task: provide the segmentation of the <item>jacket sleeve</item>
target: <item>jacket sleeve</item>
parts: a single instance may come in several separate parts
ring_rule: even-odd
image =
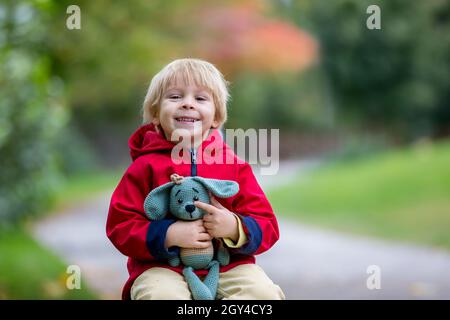
[[[145,198],[151,189],[152,174],[150,166],[137,159],[127,170],[113,193],[111,199],[106,226],[106,232],[108,237],[115,247],[123,254],[131,258],[142,260],[160,260],[169,258],[178,254],[179,249],[174,247],[165,250],[164,243],[168,227],[176,220],[168,219],[164,219],[156,221],[152,221],[148,220],[145,214],[143,206]]]
[[[279,233],[278,224],[272,208],[263,191],[259,185],[253,173],[250,165],[246,162],[243,164],[238,164],[239,168],[237,174],[237,181],[239,185],[239,192],[235,197],[232,204],[233,208],[233,212],[237,214],[241,219],[248,242],[238,249],[234,249],[235,253],[250,255],[256,255],[265,252],[273,246],[279,238]]]

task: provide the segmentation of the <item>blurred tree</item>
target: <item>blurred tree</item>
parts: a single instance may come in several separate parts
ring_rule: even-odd
[[[259,75],[270,74],[279,74],[285,72],[292,74],[300,72],[311,65],[317,59],[317,44],[313,38],[291,23],[271,15],[273,10],[268,2],[249,0],[245,1],[229,1],[221,4],[216,3],[202,6],[200,10],[193,12],[190,19],[193,26],[193,36],[197,40],[187,44],[188,51],[191,47],[195,55],[203,57],[208,60],[218,64],[227,77],[233,79],[237,75],[251,72]]]
[[[230,118],[227,126],[234,128],[282,128],[284,132],[300,133],[306,131],[328,130],[332,128],[334,123],[332,109],[326,108],[329,104],[321,89],[321,76],[318,68],[312,68],[307,71],[300,73],[284,73],[266,74],[244,73],[236,77],[232,84],[233,94],[230,106]]]
[[[52,74],[51,62],[47,54],[49,49],[46,44],[48,35],[47,23],[52,11],[52,3],[21,1],[5,1],[0,4],[0,224],[3,226],[17,222],[23,217],[37,212],[45,206],[58,181],[57,159],[53,148],[55,139],[68,119],[63,96],[64,87],[62,80]]]
[[[432,136],[444,133],[450,134],[450,111],[448,99],[450,90],[450,2],[443,0],[412,2],[404,0],[339,0],[335,1],[317,0],[318,1],[277,1],[279,11],[319,37],[321,44],[321,60],[333,91],[333,96],[338,107],[337,113],[340,124],[359,128],[386,131],[401,139],[413,139],[424,136]],[[367,6],[377,4],[381,9],[381,30],[369,30],[366,26],[366,19],[370,16],[366,12]]]

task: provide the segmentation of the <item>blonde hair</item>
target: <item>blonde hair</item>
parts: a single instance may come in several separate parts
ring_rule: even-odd
[[[228,83],[224,78],[221,72],[211,63],[198,59],[187,58],[183,59],[178,59],[173,61],[167,65],[158,73],[153,77],[149,86],[143,105],[143,124],[150,123],[157,116],[163,95],[170,85],[175,83],[178,78],[188,84],[194,84],[198,86],[203,86],[211,90],[215,107],[215,120],[219,122],[219,127],[226,122],[227,116],[227,103],[229,99],[229,95],[227,87]]]

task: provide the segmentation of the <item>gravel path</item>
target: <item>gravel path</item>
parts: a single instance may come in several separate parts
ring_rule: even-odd
[[[257,257],[257,263],[262,266],[271,278],[282,287],[288,299],[450,299],[450,252],[435,249],[342,234],[296,223],[279,217],[280,239],[270,251]],[[75,264],[81,267],[82,275],[92,289],[99,293],[100,297],[106,299],[119,299],[122,286],[127,279],[126,260],[110,243],[105,234],[105,224],[111,192],[108,192],[98,198],[46,218],[35,225],[34,234],[38,240],[59,255],[69,264]],[[289,182],[296,172],[306,171],[317,163],[292,161],[281,163],[279,172],[276,176],[262,177],[254,170],[261,185],[265,191],[282,184]],[[378,268],[380,289],[367,289],[367,278],[373,276],[367,273],[367,268],[374,265]]]

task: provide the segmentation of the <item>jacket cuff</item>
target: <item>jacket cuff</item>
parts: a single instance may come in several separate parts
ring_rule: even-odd
[[[233,213],[237,221],[238,225],[238,231],[239,233],[237,242],[235,244],[232,239],[228,238],[223,238],[224,243],[225,243],[228,248],[239,248],[243,246],[247,241],[248,240],[243,227],[241,220],[237,215]]]
[[[146,244],[150,254],[158,260],[163,260],[179,255],[179,248],[175,246],[167,249],[164,247],[167,231],[167,230],[171,224],[172,224],[176,221],[173,219],[165,219],[159,220],[151,221],[148,228],[146,239]]]
[[[262,233],[261,229],[259,225],[253,217],[247,216],[240,216],[248,239],[248,242],[243,245],[242,247],[238,248],[235,252],[239,254],[252,255],[257,251],[261,244],[262,240]]]

